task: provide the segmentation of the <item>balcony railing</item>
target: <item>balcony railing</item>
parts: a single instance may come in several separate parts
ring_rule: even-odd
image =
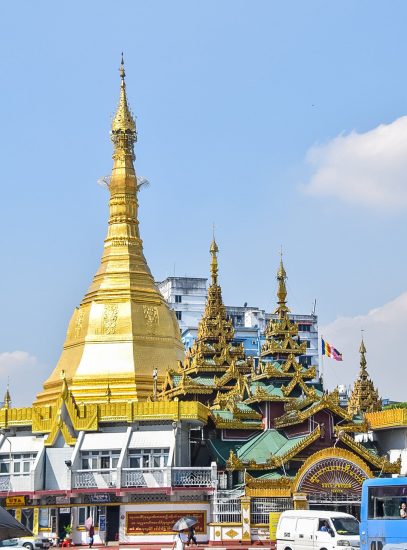
[[[171,485],[174,487],[213,487],[212,472],[212,467],[206,467],[197,468],[191,467],[173,467],[171,470]],[[215,473],[215,482],[216,480],[216,471]]]
[[[33,479],[32,474],[28,473],[22,474],[18,474],[0,473],[0,492],[16,492],[33,491]]]
[[[80,470],[72,471],[72,489],[82,489],[131,488],[183,487],[212,488],[217,484],[217,476],[216,469],[209,467],[203,467],[199,468],[191,467],[168,467],[164,468],[150,468],[138,469],[134,468],[110,469]]]
[[[93,470],[78,470],[72,472],[72,488],[79,489],[104,488],[112,488],[117,486],[117,469],[95,469]]]
[[[124,468],[122,471],[122,487],[141,487],[139,488],[146,487],[151,488],[168,486],[166,472],[167,474],[167,468],[152,468],[142,469]]]

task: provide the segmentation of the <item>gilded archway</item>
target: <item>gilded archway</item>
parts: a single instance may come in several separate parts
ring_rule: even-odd
[[[293,493],[304,493],[308,495],[328,495],[346,498],[352,495],[360,495],[363,480],[373,477],[373,473],[369,467],[362,459],[352,452],[342,449],[331,447],[317,452],[308,458],[304,463],[298,472],[293,484]]]

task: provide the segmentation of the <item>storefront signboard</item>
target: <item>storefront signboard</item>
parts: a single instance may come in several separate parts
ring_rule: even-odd
[[[6,507],[23,506],[26,504],[26,496],[19,495],[21,496],[10,496],[6,497],[5,502]]]
[[[185,510],[169,511],[155,511],[154,510],[141,512],[126,512],[126,535],[154,534],[164,534],[175,533],[172,529],[177,520],[184,516],[192,517],[196,518],[199,522],[194,526],[196,533],[206,533],[206,511]]]

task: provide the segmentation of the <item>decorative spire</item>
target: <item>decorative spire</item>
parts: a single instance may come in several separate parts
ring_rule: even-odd
[[[112,122],[111,131],[111,139],[114,145],[114,152],[113,159],[122,158],[130,155],[134,160],[134,144],[137,140],[136,126],[135,121],[128,105],[126,93],[125,72],[123,54],[122,55],[120,69],[119,68],[121,81],[120,90],[120,98],[116,112]]]
[[[286,317],[286,314],[290,311],[286,304],[287,293],[286,284],[285,282],[287,277],[283,262],[282,252],[281,254],[280,263],[279,268],[277,274],[278,288],[277,290],[278,306],[275,312],[279,315],[280,318]]]
[[[365,355],[366,353],[366,349],[363,338],[362,339],[359,350],[360,354],[360,367],[359,376],[354,385],[348,404],[348,413],[355,415],[380,410],[381,406],[381,401],[372,381],[369,377],[366,367],[367,363]]]
[[[367,362],[365,356],[366,352],[366,348],[364,343],[363,338],[362,338],[359,350],[360,356],[361,356],[360,359],[361,375],[362,373],[366,373],[367,374],[366,368]]]
[[[210,247],[210,252],[212,257],[211,262],[211,277],[212,285],[217,285],[218,283],[217,277],[218,275],[218,265],[217,254],[219,251],[219,249],[214,236]]]

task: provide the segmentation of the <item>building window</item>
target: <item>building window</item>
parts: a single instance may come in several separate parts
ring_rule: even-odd
[[[310,332],[311,330],[311,325],[307,324],[298,324],[298,330],[301,332]]]
[[[81,451],[82,467],[83,470],[108,469],[113,469],[117,468],[117,466],[120,454],[120,451]]]
[[[183,312],[179,311],[174,312],[176,313],[176,317],[178,321],[181,321],[182,319],[182,313]]]
[[[299,363],[303,365],[305,367],[311,366],[311,361],[312,357],[310,356],[300,356],[299,361]]]
[[[84,527],[86,519],[90,517],[93,521],[93,526],[98,526],[99,513],[104,513],[103,511],[105,507],[93,506],[82,506],[78,508],[78,519],[77,523],[78,527]]]
[[[182,301],[182,296],[180,295],[175,295],[175,303],[181,303]]]
[[[0,473],[10,473],[10,469],[14,475],[20,475],[29,474],[32,466],[35,460],[37,453],[19,453],[11,455],[11,468],[10,467],[10,456],[7,455],[0,459]]]
[[[155,468],[165,468],[168,462],[169,450],[167,447],[162,449],[135,449],[129,451],[129,467],[138,469]]]

